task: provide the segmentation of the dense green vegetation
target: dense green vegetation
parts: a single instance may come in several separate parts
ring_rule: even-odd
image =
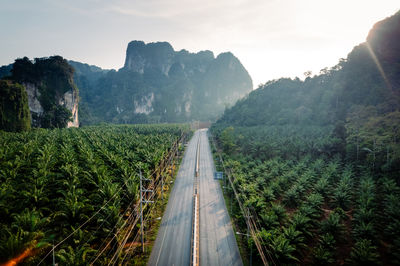
[[[232,175],[232,182],[245,209],[249,209],[267,259],[276,264],[327,264],[331,265],[344,264],[357,265],[400,264],[400,189],[399,185],[400,163],[400,51],[396,43],[400,38],[400,12],[374,26],[365,42],[354,48],[347,58],[331,69],[323,69],[319,75],[313,77],[309,75],[303,82],[299,79],[282,79],[265,83],[227,111],[211,129],[222,156],[227,173]],[[245,214],[234,204],[233,217],[240,231],[246,232]],[[261,261],[256,252],[252,255],[257,263]]]
[[[16,59],[13,65],[11,79],[21,83],[33,83],[41,86],[41,92],[46,92],[49,94],[40,96],[45,97],[42,102],[45,106],[47,108],[52,104],[50,100],[58,94],[62,94],[73,88],[73,77],[74,69],[69,65],[67,61],[60,56],[52,56],[48,58],[35,58],[33,63],[29,58],[25,57],[21,59]]]
[[[10,76],[11,74],[11,72],[13,64],[8,64],[10,65],[5,65],[0,67],[0,78],[2,79]]]
[[[0,129],[7,131],[25,131],[31,129],[31,123],[27,95],[26,91],[24,87],[18,84],[13,83],[10,81],[0,80]]]
[[[368,36],[367,41],[354,48],[347,58],[341,60],[339,64],[329,69],[323,69],[318,76],[308,77],[303,81],[299,79],[283,79],[267,82],[227,111],[217,124],[221,125],[239,127],[265,126],[286,126],[331,128],[330,132],[324,133],[341,141],[341,146],[335,147],[350,161],[363,161],[374,168],[386,171],[395,171],[400,170],[400,143],[398,137],[400,133],[400,51],[395,43],[387,40],[400,39],[398,28],[400,21],[400,13],[397,14],[375,25]],[[283,127],[282,132],[277,134],[286,134]]]
[[[187,126],[169,125],[105,126],[51,130],[39,129],[22,133],[14,133],[0,132],[0,232],[0,263],[27,252],[24,263],[37,264],[56,244],[55,253],[56,261],[62,265],[86,265],[96,259],[96,263],[104,264],[109,262],[115,253],[117,261],[128,254],[121,248],[117,254],[125,235],[130,229],[132,237],[126,238],[128,242],[137,241],[137,206],[139,194],[139,169],[146,178],[153,179],[146,184],[157,188],[156,179],[171,169],[166,167],[172,149],[188,130]],[[49,255],[44,262],[50,264],[53,259]]]
[[[264,149],[263,142],[255,142],[251,130],[245,132],[243,128],[239,135],[232,135],[236,139],[253,139],[251,150],[238,141],[234,146],[237,150],[246,147],[246,155],[239,152],[229,152],[225,134],[216,133],[214,128],[214,132],[218,136],[219,146],[223,148],[224,166],[232,172],[234,185],[245,207],[250,209],[253,217],[259,224],[259,235],[265,248],[271,252],[272,262],[279,264],[323,264],[340,264],[345,263],[356,264],[384,262],[384,264],[398,264],[400,260],[400,233],[398,227],[400,220],[400,188],[394,179],[382,173],[375,173],[366,168],[341,160],[340,156],[332,157],[327,153],[322,155],[318,149],[315,154],[307,148],[307,144],[301,136],[292,133],[290,137],[280,136],[275,139],[268,135],[269,147],[274,146],[278,147],[283,142],[293,149],[290,154],[287,148],[281,149]],[[238,206],[234,204],[233,216],[242,232],[247,230],[244,218]],[[257,252],[253,246],[253,259],[257,262]],[[297,142],[292,139],[293,135]]]

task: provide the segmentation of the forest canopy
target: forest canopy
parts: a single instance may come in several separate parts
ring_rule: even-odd
[[[355,47],[346,59],[341,59],[337,65],[331,68],[325,68],[317,75],[313,77],[308,76],[305,80],[284,78],[267,82],[251,93],[231,108],[227,109],[216,125],[221,127],[230,126],[238,127],[261,126],[270,126],[274,127],[288,125],[306,128],[310,126],[331,127],[331,131],[325,134],[342,141],[342,148],[336,151],[350,160],[364,159],[375,167],[394,170],[400,168],[400,145],[399,141],[400,131],[399,117],[400,105],[400,53],[397,44],[400,39],[400,34],[396,25],[400,26],[400,12],[384,21],[377,23],[371,31],[366,42]]]
[[[279,265],[396,265],[400,263],[399,199],[400,195],[400,50],[398,44],[400,40],[400,11],[393,16],[376,24],[369,34],[367,41],[354,48],[346,59],[342,59],[335,67],[323,69],[318,75],[312,77],[309,72],[305,80],[284,78],[265,83],[231,108],[227,109],[224,114],[211,128],[215,141],[215,151],[219,158],[218,170],[224,170],[229,177],[230,187],[226,188],[227,196],[242,202],[231,201],[231,216],[240,231],[248,230],[249,223],[257,229],[253,237],[259,240],[258,253],[254,252],[255,240],[246,241],[244,253],[254,255],[254,264],[261,263],[260,253],[267,252],[269,263]]]

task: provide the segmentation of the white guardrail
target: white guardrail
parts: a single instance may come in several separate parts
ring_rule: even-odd
[[[193,240],[193,248],[192,265],[195,266],[199,265],[198,260],[199,262],[199,256],[198,252],[199,246],[199,238],[198,233],[199,235],[198,224],[199,226],[198,219],[198,194],[194,195],[194,221]]]
[[[199,193],[198,180],[199,174],[200,146],[200,137],[198,140],[196,154],[196,159],[195,170],[194,183],[193,206],[193,212],[192,235],[192,239],[191,260],[191,265],[196,266],[200,265],[199,264]]]

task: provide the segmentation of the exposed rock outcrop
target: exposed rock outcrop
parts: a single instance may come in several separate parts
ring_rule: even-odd
[[[67,127],[79,127],[78,108],[78,99],[79,101],[78,93],[76,90],[72,90],[65,93],[64,93],[63,97],[59,99],[59,105],[61,105],[68,109],[72,114],[71,121],[68,122]]]
[[[25,88],[28,96],[28,104],[30,112],[32,125],[34,127],[40,127],[40,121],[39,117],[41,117],[44,111],[44,110],[39,100],[40,96],[40,93],[37,86],[32,83],[26,82],[22,84]]]
[[[75,81],[80,89],[81,106],[85,106],[85,113],[81,116],[81,122],[85,124],[103,121],[119,123],[174,122],[184,122],[194,120],[213,120],[223,113],[225,108],[233,104],[252,90],[252,81],[248,73],[237,58],[231,53],[222,53],[215,58],[211,51],[202,51],[195,53],[191,53],[186,50],[176,51],[168,42],[145,43],[141,41],[133,41],[128,44],[124,67],[116,71],[105,71],[96,67],[76,62],[70,62],[76,69]]]
[[[32,62],[26,57],[16,60],[9,72],[9,79],[17,83],[22,84],[26,91],[27,95],[27,100],[31,117],[32,127],[44,127],[48,128],[59,127],[79,127],[78,110],[78,104],[79,100],[78,91],[73,78],[74,69],[70,66],[66,60],[59,56],[53,56],[48,58],[37,58]]]
[[[150,93],[149,95],[143,97],[138,101],[134,100],[134,104],[135,110],[134,108],[134,113],[139,114],[144,114],[148,115],[149,114],[154,110],[152,105],[154,101],[154,93]]]
[[[128,44],[128,46],[126,54],[126,58],[124,67],[135,72],[144,73],[145,69],[154,69],[159,71],[165,75],[167,75],[173,61],[175,53],[172,47],[169,43],[165,42],[161,42],[146,44],[141,41],[133,41]]]
[[[37,86],[35,84],[26,82],[27,83],[23,83],[24,86],[27,92],[28,98],[28,102],[30,111],[37,114],[37,115],[41,115],[44,111],[44,110],[39,100],[40,96],[41,96]]]
[[[26,82],[23,85],[27,92],[29,109],[31,114],[32,124],[35,127],[41,127],[40,118],[43,116],[44,110],[39,100],[41,96],[38,86],[32,83]],[[75,90],[71,90],[64,93],[58,100],[58,105],[63,106],[72,113],[71,117],[72,121],[68,121],[67,127],[79,127],[78,108],[78,100],[79,102],[78,92]]]

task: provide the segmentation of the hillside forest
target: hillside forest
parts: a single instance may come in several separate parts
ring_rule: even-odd
[[[232,216],[239,231],[246,232],[250,223],[267,259],[274,264],[357,265],[398,265],[400,261],[400,138],[400,50],[398,44],[400,40],[400,12],[375,24],[364,43],[357,46],[334,67],[323,69],[317,76],[307,72],[305,80],[284,78],[265,83],[231,108],[227,109],[222,117],[211,127],[216,143],[215,155],[219,162],[218,169],[226,171],[238,195],[231,189],[227,191],[229,197],[237,197],[243,206],[233,200]],[[246,254],[252,253],[254,263],[262,263],[254,241],[250,240],[246,245]]]

